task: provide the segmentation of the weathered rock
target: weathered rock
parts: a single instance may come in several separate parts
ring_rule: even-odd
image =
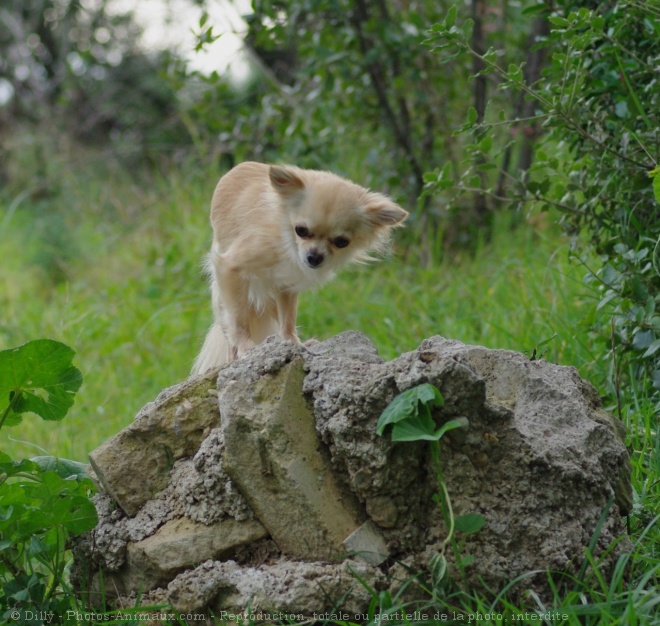
[[[275,563],[255,568],[242,566],[233,561],[219,562],[208,561],[196,569],[180,575],[167,586],[168,598],[175,610],[188,613],[198,611],[209,607],[219,619],[235,619],[230,616],[245,613],[256,616],[254,621],[265,623],[276,623],[289,620],[301,621],[335,608],[329,602],[329,598],[343,598],[342,610],[352,616],[359,613],[366,613],[371,594],[357,580],[352,572],[356,573],[371,585],[377,585],[384,577],[364,564],[352,561],[340,563],[306,563],[283,559]]]
[[[140,412],[139,421],[92,454],[100,481],[124,511],[112,507],[110,496],[97,496],[100,524],[76,549],[79,572],[86,557],[93,572],[100,568],[123,597],[153,588],[144,598],[169,603],[181,610],[242,611],[247,608],[309,615],[335,609],[342,596],[352,612],[364,611],[369,599],[345,564],[325,561],[349,552],[370,560],[359,565],[361,578],[379,587],[398,584],[382,577],[429,565],[448,532],[432,496],[438,487],[425,442],[395,443],[374,433],[379,415],[397,394],[427,381],[440,388],[446,405],[433,413],[437,424],[457,418],[464,426],[447,434],[440,443],[443,474],[455,515],[479,513],[487,523],[476,535],[460,536],[464,554],[477,557],[465,571],[470,584],[498,589],[528,572],[550,569],[572,573],[578,570],[603,511],[607,511],[594,552],[605,568],[630,546],[625,538],[606,550],[625,530],[622,517],[631,505],[629,460],[617,422],[602,410],[596,391],[571,368],[530,360],[517,353],[470,346],[438,337],[424,341],[419,349],[385,363],[365,337],[352,331],[307,348],[271,338],[217,373],[218,403],[209,403],[210,378],[195,379],[166,396],[171,407],[165,411],[162,399]],[[186,434],[174,438],[176,410],[188,401],[195,406],[186,413]],[[227,548],[217,544],[217,529],[229,527],[245,532]],[[529,585],[542,595],[547,588],[547,575],[526,576],[517,591]],[[152,459],[156,467],[147,470],[147,488],[137,485]],[[446,554],[453,572],[452,554]]]
[[[312,415],[301,394],[304,375],[302,358],[298,357],[275,374],[262,377],[256,383],[243,381],[239,378],[228,379],[225,371],[224,384],[219,399],[225,447],[223,467],[238,488],[245,496],[248,504],[284,553],[301,559],[320,560],[335,558],[345,552],[342,542],[357,529],[363,520],[362,513],[351,497],[336,486],[330,465],[321,453]]]
[[[199,565],[203,560],[212,559],[225,560],[233,556],[238,547],[264,539],[268,534],[264,527],[256,520],[239,522],[232,519],[225,519],[208,526],[190,521],[186,518],[180,518],[166,523],[153,535],[141,541],[128,546],[132,554],[132,565],[139,570],[154,570],[160,577]]]
[[[211,428],[218,425],[219,418],[216,399],[208,393],[215,388],[214,376],[203,375],[191,379],[181,384],[163,391],[154,402],[147,405],[139,412],[132,424],[90,454],[90,462],[98,481],[128,515],[135,515],[143,505],[168,484],[169,473],[175,460],[195,453]]]

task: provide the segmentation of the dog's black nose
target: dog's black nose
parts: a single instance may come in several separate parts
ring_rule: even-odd
[[[307,253],[306,260],[310,267],[315,268],[321,265],[324,260],[324,255],[314,250],[312,250]]]

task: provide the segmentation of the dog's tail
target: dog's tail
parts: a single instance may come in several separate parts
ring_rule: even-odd
[[[220,366],[229,362],[228,345],[222,328],[215,322],[209,330],[201,350],[199,354],[196,358],[191,373],[192,375],[201,374],[212,368]]]

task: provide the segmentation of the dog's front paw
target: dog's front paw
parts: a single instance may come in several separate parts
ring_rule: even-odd
[[[315,338],[311,338],[307,340],[303,343],[304,348],[305,347],[311,347],[316,345],[320,343],[321,342],[317,339]]]
[[[230,347],[229,354],[230,352],[230,362],[232,362],[239,358],[255,346],[254,342],[248,339],[244,339],[233,343]]]
[[[290,333],[285,333],[281,334],[281,336],[284,341],[289,341],[295,344],[301,345],[301,341],[297,335],[298,334]]]

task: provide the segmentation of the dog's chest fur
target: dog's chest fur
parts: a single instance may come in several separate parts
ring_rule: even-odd
[[[251,306],[258,311],[263,311],[269,302],[275,300],[277,292],[287,292],[296,293],[316,288],[333,277],[334,273],[329,269],[317,269],[305,268],[291,259],[282,259],[274,266],[258,273],[251,273],[246,276],[248,284],[248,298]]]

